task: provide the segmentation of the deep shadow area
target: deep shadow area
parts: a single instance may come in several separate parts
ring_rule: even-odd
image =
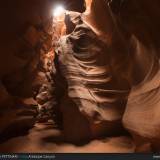
[[[133,143],[131,138],[125,136],[121,137],[113,137],[107,138],[100,140],[95,140],[90,142],[83,145],[74,145],[69,143],[65,143],[63,137],[63,135],[61,131],[56,129],[53,129],[53,123],[49,122],[50,123],[39,124],[35,124],[34,128],[30,129],[28,135],[12,138],[5,142],[0,144],[0,150],[1,152],[5,152],[22,153],[20,152],[27,153],[29,149],[31,153],[38,153],[67,153],[78,153],[76,152],[85,153],[117,153],[115,152],[122,153],[130,153],[134,152],[135,148],[134,143]]]

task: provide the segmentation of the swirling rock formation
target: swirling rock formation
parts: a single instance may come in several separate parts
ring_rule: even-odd
[[[67,86],[67,90],[64,91],[65,97],[61,102],[61,110],[63,115],[64,129],[65,135],[72,141],[81,141],[87,137],[91,138],[104,135],[114,135],[121,134],[123,129],[122,128],[121,121],[124,111],[128,93],[129,91],[129,87],[123,83],[120,83],[121,79],[116,77],[112,72],[111,63],[111,54],[106,43],[98,37],[90,27],[86,25],[81,16],[74,13],[74,15],[70,15],[70,19],[75,26],[74,30],[68,35],[61,38],[59,42],[59,46],[56,51],[57,53],[57,57],[56,59],[58,64],[56,73],[61,75],[63,77],[63,81],[66,81]],[[63,82],[60,84],[63,85]]]

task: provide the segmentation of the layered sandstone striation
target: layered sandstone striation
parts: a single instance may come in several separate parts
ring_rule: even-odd
[[[49,82],[52,63],[54,57],[53,48],[53,34],[54,30],[52,12],[53,3],[48,0],[44,2],[35,0],[33,1],[17,0],[13,2],[9,1],[2,2],[1,16],[4,21],[1,27],[1,37],[0,41],[2,45],[0,47],[1,56],[0,61],[0,114],[2,115],[0,119],[0,130],[1,138],[6,135],[6,139],[12,136],[18,136],[15,134],[22,134],[19,132],[25,132],[34,125],[36,118],[38,107],[39,101],[35,98],[39,93],[42,86],[46,85],[49,87],[50,82]],[[48,99],[44,100],[48,102]]]
[[[55,56],[54,50],[56,46],[56,42],[59,38],[60,34],[64,34],[65,29],[57,30],[55,22],[52,16],[52,9],[56,1],[48,0],[13,0],[6,0],[1,2],[0,11],[0,17],[2,21],[0,28],[0,121],[0,143],[4,142],[12,137],[16,137],[26,134],[30,137],[38,135],[41,137],[43,135],[36,130],[40,130],[48,136],[46,132],[46,123],[41,129],[41,125],[37,125],[33,128],[37,118],[38,111],[47,108],[52,110],[55,103],[54,94],[53,69],[53,63]],[[114,150],[118,152],[148,152],[152,150],[159,151],[160,147],[159,110],[160,106],[159,99],[160,76],[159,71],[159,45],[160,47],[159,34],[160,22],[157,20],[160,18],[159,7],[160,5],[159,0],[154,0],[154,2],[142,0],[123,1],[123,4],[115,0],[110,0],[110,10],[106,11],[112,15],[100,22],[103,29],[110,30],[111,34],[100,37],[102,40],[107,39],[108,46],[111,47],[110,54],[114,57],[111,65],[114,66],[114,74],[119,77],[123,77],[125,81],[123,83],[118,81],[116,84],[121,83],[121,87],[129,83],[132,89],[128,99],[127,105],[116,109],[112,108],[107,111],[108,116],[104,117],[111,117],[111,122],[116,121],[116,124],[122,123],[132,136],[137,146],[136,150],[132,139],[124,138],[111,139],[111,142],[100,142],[94,141],[83,148],[71,145],[67,146],[67,150],[87,152],[91,150],[92,145],[96,151],[97,144],[105,152]],[[78,114],[76,109],[71,111],[64,108],[63,112],[65,131],[70,133],[72,129],[74,137],[71,135],[73,139],[82,136],[89,133],[83,133],[84,125],[79,125],[79,132],[74,133],[72,124],[74,125],[73,119],[87,123],[83,116]],[[79,23],[79,13],[75,12],[73,16],[66,16],[66,33],[69,34],[73,31],[77,23]],[[85,8],[82,1],[78,1],[73,0],[72,6],[68,8],[83,12]],[[66,146],[57,148],[57,144],[51,145],[50,142],[47,146],[48,151],[66,151]],[[93,113],[89,102],[84,101],[82,111],[89,112]],[[24,147],[21,151],[26,151],[33,147],[33,141],[28,142],[29,149]],[[13,144],[11,151],[17,143],[17,139],[13,139],[7,143]],[[46,151],[43,147],[37,145],[34,149],[37,151]],[[74,107],[72,103],[67,101],[65,98],[61,100],[69,106]],[[80,94],[83,97],[85,88],[83,86]],[[76,37],[72,37],[73,43],[79,41]],[[104,96],[103,90],[97,92],[100,96]],[[8,151],[5,147],[10,145],[3,143],[4,151]],[[106,55],[101,55],[103,60],[107,60]],[[27,136],[19,139],[26,142]],[[100,109],[95,115],[96,119],[99,115]],[[102,125],[98,129],[102,130],[106,127]],[[17,152],[20,151],[20,147],[13,150]],[[97,21],[101,21],[100,17],[103,12],[98,17]],[[55,147],[55,150],[50,150],[49,147]],[[126,47],[129,54],[126,57]],[[28,134],[28,130],[32,128],[31,132]],[[40,141],[37,137],[36,144]],[[64,4],[71,2],[66,0]],[[95,5],[95,10],[99,9]],[[106,85],[100,89],[105,89]],[[118,133],[119,129],[114,132]],[[120,35],[121,39],[117,39]],[[95,80],[92,76],[91,80]],[[53,132],[52,128],[49,132]],[[94,88],[91,85],[91,90]],[[113,135],[113,132],[108,135]],[[67,73],[66,77],[70,74]],[[106,147],[108,150],[103,149]],[[70,95],[75,96],[75,94]]]

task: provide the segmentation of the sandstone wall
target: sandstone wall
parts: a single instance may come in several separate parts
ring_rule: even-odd
[[[54,56],[54,44],[57,38],[57,36],[54,31],[55,31],[55,26],[52,14],[54,6],[59,3],[64,3],[68,9],[77,9],[80,11],[84,10],[84,7],[81,8],[75,1],[68,3],[68,1],[46,0],[7,0],[1,1],[0,10],[0,17],[1,21],[0,30],[0,95],[0,115],[3,115],[0,119],[0,134],[6,134],[6,130],[14,131],[13,136],[16,132],[16,131],[30,127],[34,124],[35,118],[33,118],[37,113],[37,108],[41,107],[42,104],[47,105],[52,105],[50,104],[44,104],[52,97],[48,92],[51,87],[51,75],[52,67]],[[82,4],[85,1],[80,0]],[[28,109],[26,108],[28,105]]]
[[[48,83],[48,80],[46,75],[51,69],[51,64],[53,60],[54,53],[53,52],[53,23],[52,10],[54,5],[53,1],[49,0],[30,0],[29,1],[23,0],[19,0],[11,1],[7,0],[1,2],[0,13],[0,17],[2,21],[0,28],[0,32],[1,36],[0,41],[0,104],[0,114],[2,115],[0,119],[0,135],[6,133],[10,129],[13,135],[17,132],[22,132],[33,125],[35,120],[34,116],[36,116],[37,108],[37,102],[33,99],[38,93],[41,86]]]

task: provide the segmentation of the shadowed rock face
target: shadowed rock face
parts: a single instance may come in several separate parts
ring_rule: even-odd
[[[65,5],[67,10],[79,12],[82,12],[80,13],[84,12],[86,8],[85,4],[85,0],[75,0],[77,1],[73,0],[61,0],[64,1],[64,5]]]
[[[132,76],[133,87],[129,96],[126,110],[124,114],[123,121],[125,127],[133,134],[135,139],[138,144],[146,142],[146,141],[152,143],[154,149],[160,150],[159,145],[160,147],[159,141],[160,135],[158,114],[160,106],[159,100],[160,101],[159,95],[160,87],[160,77],[159,70],[160,72],[159,55],[160,42],[159,37],[159,29],[160,23],[156,20],[160,18],[160,13],[158,9],[160,5],[159,1],[153,1],[155,2],[140,0],[142,1],[134,1],[126,1],[125,6],[119,9],[119,14],[114,12],[116,17],[118,21],[126,30],[130,36],[128,37],[133,40],[135,47],[134,51],[132,53]],[[115,6],[116,2],[113,0],[111,7],[114,11],[113,7]]]
[[[53,128],[53,124],[52,123],[48,123],[46,124],[37,124],[30,130],[28,135],[14,138],[2,144],[0,144],[0,151],[3,152],[26,153],[30,152],[35,153],[65,153],[113,153],[133,153],[135,150],[135,146],[131,138],[127,137],[112,137],[106,138],[102,140],[95,140],[83,146],[77,146],[73,144],[69,144],[65,142],[64,141],[63,133],[62,132],[58,130]]]
[[[32,99],[37,93],[42,84],[48,83],[45,73],[46,73],[49,67],[46,67],[46,60],[48,66],[48,59],[54,56],[51,48],[52,44],[52,37],[53,29],[52,22],[51,11],[53,4],[51,1],[41,1],[37,0],[29,1],[22,0],[8,1],[9,0],[1,2],[0,13],[0,17],[3,22],[0,27],[0,35],[1,33],[0,42],[0,89],[0,112],[1,116],[0,121],[0,134],[1,136],[0,141],[5,140],[13,136],[17,136],[22,134],[26,134],[29,129],[32,128],[35,122],[35,117],[37,113],[37,107],[32,107],[37,105],[37,102]],[[29,103],[25,104],[26,99],[30,98]],[[32,106],[32,101],[35,103]]]
[[[124,28],[125,27],[131,34],[135,34],[137,38],[147,45],[154,45],[154,46],[159,48],[159,42],[160,44],[159,35],[158,29],[159,31],[160,22],[156,20],[159,19],[160,15],[158,9],[160,5],[160,2],[157,0],[153,1],[155,2],[140,0],[142,1],[134,0],[129,1],[127,0],[121,1],[121,3],[116,3],[120,1],[112,0],[110,2],[110,6],[114,13],[120,21]],[[114,12],[114,10],[119,10],[116,12]]]
[[[59,66],[57,68],[57,73],[61,73],[64,78],[63,78],[67,83],[67,90],[65,90],[65,100],[61,100],[61,108],[63,116],[64,126],[64,133],[66,130],[66,133],[68,140],[75,139],[72,141],[83,141],[83,137],[87,139],[87,136],[89,139],[107,135],[117,135],[122,133],[121,119],[125,108],[126,100],[129,90],[129,86],[119,77],[115,76],[112,72],[113,68],[111,68],[111,54],[107,44],[101,40],[101,37],[97,36],[93,30],[83,22],[82,16],[75,13],[71,13],[70,18],[73,25],[75,22],[75,29],[68,35],[61,38],[59,42],[59,46],[56,50],[57,54],[57,58]],[[75,123],[71,123],[73,116],[74,114]],[[78,137],[74,139],[75,135],[80,136]],[[82,130],[84,135],[78,134],[82,132]],[[61,81],[57,81],[59,82],[63,85]],[[79,128],[75,127],[79,125]]]
[[[52,13],[56,1],[52,0],[28,0],[30,1],[22,0],[17,0],[13,1],[7,0],[1,2],[0,9],[0,17],[3,22],[0,27],[0,44],[1,42],[0,49],[0,114],[2,115],[0,119],[0,130],[1,140],[5,140],[17,134],[22,134],[27,133],[28,129],[34,125],[37,112],[36,110],[41,107],[41,105],[47,106],[51,106],[53,104],[48,102],[52,97],[51,95],[52,91],[51,76],[52,68],[52,62],[54,57],[53,46],[54,38],[53,39],[54,28]],[[27,104],[28,108],[24,107],[26,105],[22,102],[29,98],[33,99],[34,98],[38,101],[33,103],[35,107],[31,107],[30,103]],[[68,7],[72,8],[73,10],[77,8],[77,6],[79,11],[84,9],[83,5],[78,6],[74,0],[72,4],[70,0],[70,4]],[[23,114],[18,114],[20,110]],[[55,33],[54,37],[57,37]],[[81,0],[81,4],[83,3]],[[9,132],[9,134],[5,133]]]

